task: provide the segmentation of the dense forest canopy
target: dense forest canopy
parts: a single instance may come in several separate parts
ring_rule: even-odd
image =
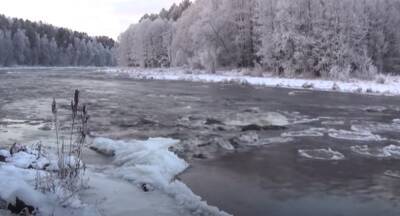
[[[342,0],[338,1],[326,0],[199,0],[192,2],[185,0],[179,5],[174,5],[168,10],[163,9],[159,14],[145,15],[138,24],[131,25],[119,38],[118,60],[120,65],[129,66],[154,67],[185,66],[206,69],[212,72],[219,67],[255,67],[281,75],[290,76],[312,76],[344,79],[348,77],[368,78],[377,73],[400,73],[400,0]]]
[[[51,25],[14,18],[9,18],[0,14],[0,66],[26,65],[57,66],[108,66],[116,64],[114,54],[115,40],[103,36],[99,37],[91,37],[84,33],[74,31],[64,28],[55,27]]]

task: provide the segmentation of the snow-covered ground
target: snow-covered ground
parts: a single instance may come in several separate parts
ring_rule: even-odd
[[[393,96],[396,95],[400,95],[400,77],[396,76],[381,76],[375,80],[370,81],[353,79],[346,81],[342,81],[315,79],[285,78],[270,76],[257,77],[245,75],[247,73],[235,70],[229,71],[221,71],[214,74],[209,74],[204,71],[183,69],[179,68],[161,69],[120,68],[109,68],[100,70],[116,76],[127,77],[138,79],[168,80],[175,81],[181,80],[186,81],[200,82],[221,83],[235,83],[258,86],[274,87],[300,89],[305,89],[325,91],[332,91],[349,93],[368,94]]]
[[[15,203],[17,197],[26,204],[39,209],[39,215],[83,215],[87,216],[108,215],[112,216],[125,215],[168,215],[172,216],[187,215],[229,215],[216,208],[210,206],[198,196],[193,193],[185,184],[174,178],[187,168],[188,164],[168,150],[171,146],[178,144],[178,140],[162,138],[155,138],[144,141],[135,140],[129,141],[119,141],[103,138],[98,138],[93,141],[91,148],[101,153],[113,158],[113,164],[105,166],[90,165],[86,172],[87,184],[88,188],[82,190],[77,195],[64,194],[62,190],[56,190],[56,192],[44,192],[35,189],[38,175],[48,177],[53,170],[57,170],[57,157],[49,151],[45,156],[37,159],[35,147],[27,147],[16,153],[12,154],[7,150],[0,150],[0,155],[6,162],[0,162],[0,202]]]

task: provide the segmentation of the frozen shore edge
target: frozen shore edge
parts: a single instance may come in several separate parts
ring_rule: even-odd
[[[181,81],[212,83],[234,83],[246,85],[295,89],[303,89],[321,91],[375,95],[392,96],[396,96],[400,95],[400,76],[388,76],[384,77],[384,84],[378,83],[377,80],[364,80],[352,79],[348,81],[317,79],[289,78],[283,78],[271,76],[265,76],[261,77],[249,76],[242,72],[237,70],[225,71],[219,71],[215,74],[210,74],[200,70],[193,70],[178,68],[163,68],[153,69],[131,68],[105,68],[99,70],[113,76],[144,80],[158,80]]]

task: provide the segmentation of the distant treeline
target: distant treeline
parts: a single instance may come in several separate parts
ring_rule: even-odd
[[[107,37],[91,37],[84,33],[73,31],[69,29],[56,27],[51,25],[14,18],[9,18],[0,14],[0,66],[26,65],[31,66],[39,65],[44,66],[110,66],[116,64],[114,53],[115,41]]]
[[[377,73],[400,73],[400,0],[235,0],[198,0],[191,2],[186,0],[179,5],[174,5],[168,10],[163,10],[158,14],[145,15],[139,23],[131,26],[119,37],[118,61],[120,65],[130,66],[153,67],[186,66],[206,69],[212,72],[219,67],[256,67],[265,71],[270,71],[282,76],[312,76],[344,79],[348,77],[368,78]]]

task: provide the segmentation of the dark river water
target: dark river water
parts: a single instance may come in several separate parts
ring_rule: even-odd
[[[44,139],[52,135],[46,128],[51,122],[50,106],[53,96],[58,101],[61,111],[67,108],[74,89],[81,89],[82,101],[88,104],[91,117],[90,128],[92,136],[102,136],[117,139],[144,139],[150,137],[170,137],[182,140],[181,144],[172,150],[189,162],[192,166],[179,177],[197,194],[204,198],[208,203],[234,215],[303,216],[343,216],[347,215],[384,216],[400,216],[400,147],[400,122],[400,97],[386,97],[286,89],[254,87],[229,84],[211,84],[173,81],[137,80],[115,76],[104,69],[62,68],[0,69],[0,146],[8,146],[15,142],[30,142],[35,139]],[[255,123],[264,122],[268,114],[273,120],[285,118],[285,127],[266,127]],[[101,161],[93,159],[93,164]]]

